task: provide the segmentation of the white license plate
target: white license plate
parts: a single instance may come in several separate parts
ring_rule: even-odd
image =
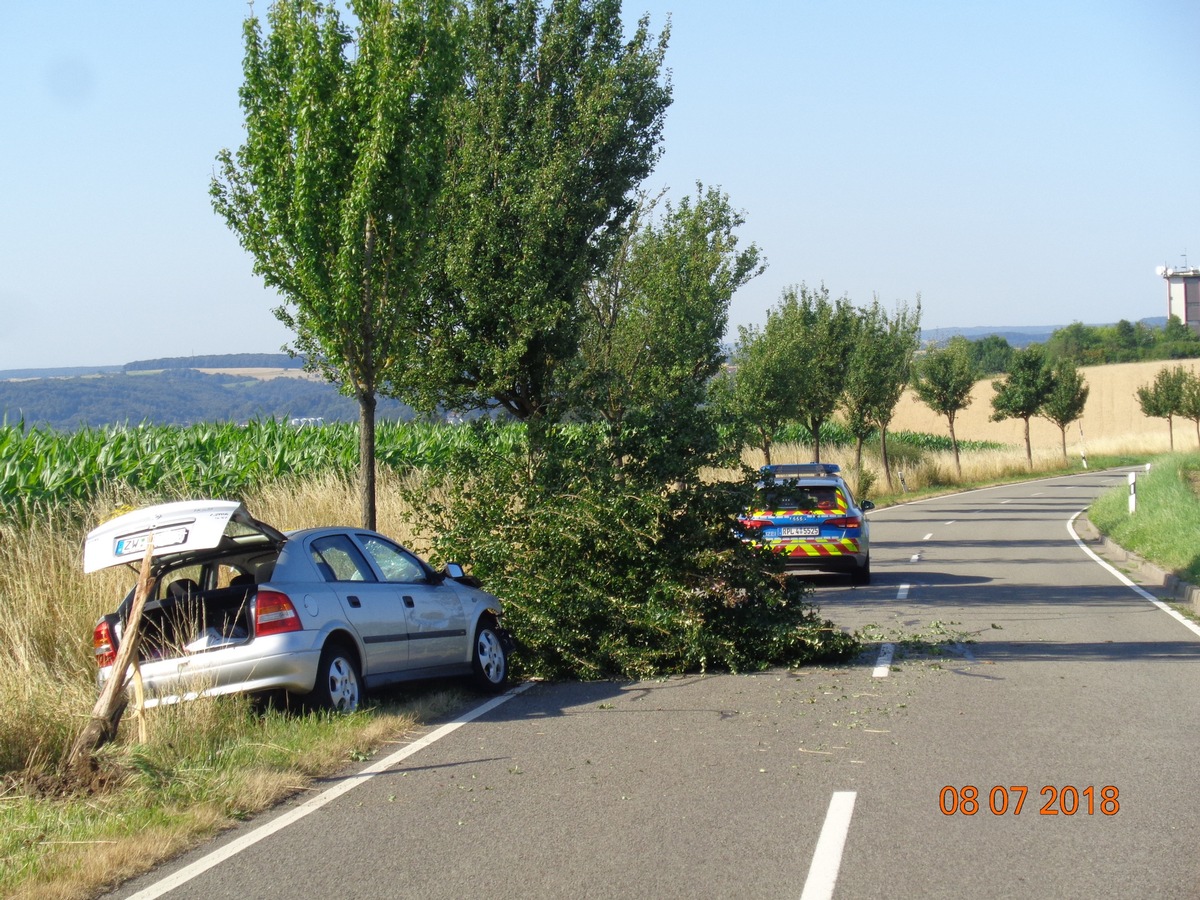
[[[820,532],[819,526],[791,526],[789,527],[781,527],[780,536],[785,538],[790,537],[805,537],[818,536]]]

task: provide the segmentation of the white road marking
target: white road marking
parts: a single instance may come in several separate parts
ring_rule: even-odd
[[[919,553],[914,555],[910,558],[910,562],[914,563],[920,561],[921,556]]]
[[[956,523],[956,520],[951,520],[944,523],[946,526],[953,525]]]
[[[1000,505],[1008,504],[1009,503],[1013,502],[1015,498],[1011,498],[1000,501]]]
[[[923,541],[927,541],[931,539],[933,535],[934,534],[930,533],[924,536]]]
[[[878,678],[888,677],[894,653],[894,644],[890,643],[885,643],[881,645],[877,663],[873,671],[873,677]]]
[[[907,599],[911,585],[907,584],[901,584],[898,591],[897,598],[899,600]]]
[[[808,876],[800,900],[831,900],[852,815],[857,792],[835,792],[832,797],[813,857]]]
[[[286,827],[304,818],[330,802],[468,723],[492,710],[532,686],[535,682],[525,682],[473,709],[388,756],[345,778],[337,784],[284,814],[254,829],[167,877],[132,895],[128,900],[151,900],[167,893]]]
[[[1190,620],[1140,587],[1118,570],[1102,559],[1085,544],[1073,528],[1073,523],[1085,510],[1080,510],[1067,521],[1067,530],[1080,548],[1097,563],[1112,574],[1120,581],[1140,596],[1174,618],[1198,636],[1200,636],[1200,626]]]

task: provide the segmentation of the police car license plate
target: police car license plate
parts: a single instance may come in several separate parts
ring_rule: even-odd
[[[780,537],[804,537],[817,536],[821,533],[819,527],[815,526],[791,526],[789,527],[782,527],[780,533]]]

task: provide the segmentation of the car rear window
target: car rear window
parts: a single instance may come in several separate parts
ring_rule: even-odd
[[[847,509],[847,504],[840,490],[835,487],[813,486],[785,486],[768,488],[762,491],[762,501],[765,508],[777,511],[830,512]]]

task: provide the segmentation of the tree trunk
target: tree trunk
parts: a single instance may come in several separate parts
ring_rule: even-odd
[[[760,431],[765,460],[765,465],[769,466],[772,464],[771,457],[771,437],[764,432]]]
[[[375,430],[376,397],[373,393],[359,395],[360,423],[360,486],[361,520],[362,527],[371,530],[376,530],[376,489],[375,466],[376,453]]]
[[[1033,467],[1031,449],[1029,417],[1024,417],[1024,437],[1027,460],[1028,467],[1032,470]]]
[[[886,484],[889,492],[894,489],[887,449],[886,436],[887,435],[886,426],[880,426],[881,461],[885,475]]]
[[[1173,416],[1167,416],[1168,420],[1169,432],[1169,448],[1172,453],[1174,451],[1173,438]]]
[[[1064,462],[1067,462],[1067,454],[1065,433],[1066,431],[1066,425],[1060,425],[1061,443]]]
[[[952,442],[952,446],[957,475],[960,479],[962,474],[959,453],[959,449],[954,428],[954,416],[948,416],[948,421],[950,437]]]
[[[820,431],[821,420],[810,420],[809,426],[813,444],[814,455],[813,462],[817,463],[821,462]]]
[[[95,752],[106,743],[115,738],[121,715],[127,703],[125,692],[126,677],[130,666],[135,663],[140,639],[140,626],[143,610],[151,588],[151,568],[153,545],[152,536],[142,563],[131,609],[110,675],[95,705],[88,721],[74,743],[67,757],[66,769],[86,778],[95,768]]]

